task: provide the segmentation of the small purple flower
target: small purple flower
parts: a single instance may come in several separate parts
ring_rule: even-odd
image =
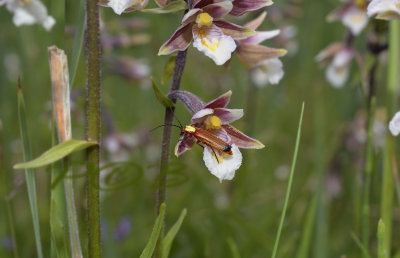
[[[231,180],[234,176],[236,170],[240,167],[242,160],[242,155],[238,148],[252,148],[259,149],[265,147],[262,143],[246,135],[234,127],[229,124],[239,119],[243,116],[243,109],[230,109],[226,108],[230,100],[232,92],[230,91],[205,104],[205,103],[192,93],[184,91],[173,91],[168,96],[181,100],[192,114],[191,127],[205,129],[224,141],[232,147],[232,155],[226,155],[220,151],[214,150],[209,146],[205,145],[203,158],[208,169],[216,176],[221,180]],[[197,141],[195,137],[188,134],[183,134],[179,140],[175,148],[175,155],[178,156],[193,146]]]
[[[354,35],[359,35],[363,29],[367,26],[368,22],[367,9],[367,4],[368,4],[366,0],[346,0],[344,5],[338,8],[328,15],[327,20],[330,22],[334,21],[341,20],[344,26],[348,28]]]
[[[132,227],[132,223],[130,217],[126,216],[122,217],[119,223],[115,229],[114,230],[114,238],[116,242],[120,242],[126,238],[131,232]]]

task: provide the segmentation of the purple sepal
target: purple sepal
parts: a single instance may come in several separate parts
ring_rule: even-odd
[[[229,91],[224,94],[206,104],[203,108],[213,108],[211,109],[218,108],[225,108],[229,102],[230,100],[231,94],[232,96],[232,91]]]
[[[179,91],[173,91],[168,94],[167,97],[171,99],[177,99],[181,101],[184,104],[191,114],[194,114],[201,110],[205,105],[205,104],[200,98],[193,94],[187,91],[181,91],[177,90]]]
[[[222,126],[231,138],[231,143],[241,148],[252,148],[259,149],[265,147],[262,143],[246,135],[234,127],[230,125],[222,125]]]

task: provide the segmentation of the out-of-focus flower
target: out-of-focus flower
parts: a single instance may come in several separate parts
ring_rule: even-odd
[[[400,111],[396,113],[392,119],[389,124],[389,129],[392,134],[392,135],[397,136],[400,134]]]
[[[284,55],[288,52],[284,49],[275,49],[260,45],[258,44],[265,40],[270,39],[276,36],[280,33],[280,30],[273,30],[271,31],[258,31],[253,35],[245,39],[238,41],[238,45],[236,53],[239,59],[244,66],[251,69],[251,77],[253,82],[259,87],[266,86],[268,83],[275,84],[279,83],[284,74],[282,67],[283,67],[282,63],[277,57]],[[266,16],[265,12],[254,20],[245,25],[247,27],[256,30],[262,23]]]
[[[354,50],[347,46],[341,43],[333,43],[323,50],[316,56],[315,60],[318,62],[327,62],[328,64],[326,71],[326,77],[328,81],[333,87],[338,88],[343,87],[348,78],[350,65],[354,55]]]
[[[114,230],[114,238],[116,242],[120,242],[126,238],[131,232],[132,224],[130,217],[126,216],[122,217],[117,226]]]
[[[185,50],[193,40],[193,46],[210,58],[218,65],[221,65],[231,58],[231,53],[237,48],[234,40],[238,40],[246,38],[254,34],[253,30],[222,20],[225,15],[229,14],[237,16],[251,10],[255,10],[272,3],[271,1],[259,0],[255,1],[239,0],[230,1],[230,0],[223,1],[211,0],[199,0],[194,2],[193,8],[186,13],[182,20],[182,24],[173,34],[170,39],[165,42],[161,47],[158,54],[161,55],[166,55],[179,50]]]
[[[136,10],[141,10],[145,8],[148,4],[150,0],[101,0],[100,3],[102,6],[111,7],[116,14],[120,15],[124,12],[128,12]]]
[[[112,57],[105,60],[109,64],[109,68],[112,73],[120,75],[124,78],[130,82],[139,82],[139,83],[143,82],[148,81],[151,71],[149,66],[143,62],[129,57]]]
[[[218,150],[212,149],[212,147],[204,143],[204,152],[203,159],[205,164],[212,174],[219,178],[220,181],[225,180],[231,180],[234,176],[236,170],[240,167],[242,160],[242,156],[238,148],[252,148],[259,149],[265,146],[257,140],[251,138],[229,124],[243,116],[243,109],[227,109],[226,107],[229,103],[232,92],[230,91],[211,101],[206,104],[196,96],[191,93],[184,91],[173,91],[168,95],[182,101],[188,109],[193,114],[190,127],[194,129],[199,128],[205,129],[210,133],[227,143],[229,148],[232,152],[231,156]],[[193,146],[198,140],[192,135],[184,133],[179,140],[175,148],[175,155],[178,156]]]
[[[287,55],[292,56],[294,56],[298,51],[299,46],[296,37],[298,33],[298,30],[296,26],[293,25],[289,25],[282,28],[281,29],[280,34],[276,36],[273,40],[279,45],[284,47],[288,51]]]
[[[344,5],[335,10],[327,16],[327,20],[330,22],[334,21],[341,20],[344,26],[348,28],[354,35],[360,34],[362,30],[366,27],[368,23],[367,8],[367,4],[368,4],[366,0],[347,0]]]
[[[13,23],[18,27],[23,25],[27,25],[40,24],[48,31],[52,28],[55,23],[55,19],[51,16],[49,16],[46,8],[41,1],[37,0],[4,0],[0,2],[0,6],[5,4],[7,9],[14,14],[13,19]]]
[[[101,40],[103,49],[106,51],[112,50],[118,48],[128,48],[133,46],[142,45],[148,43],[150,40],[150,35],[146,34],[141,34],[131,35],[133,36],[123,33],[121,33],[117,35],[111,35],[107,33],[102,33],[101,36]]]
[[[378,19],[389,20],[396,19],[400,19],[400,0],[373,0],[369,3],[367,11],[368,16],[377,18]]]
[[[16,53],[6,53],[4,57],[4,67],[6,71],[7,79],[8,77],[9,81],[15,82],[20,74],[21,74],[21,63],[19,57]]]

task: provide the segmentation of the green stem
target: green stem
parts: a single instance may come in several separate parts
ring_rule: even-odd
[[[87,77],[86,124],[86,140],[100,142],[100,128],[101,124],[100,109],[101,94],[100,83],[100,53],[101,51],[99,37],[99,11],[98,0],[86,0],[86,22],[87,26],[86,35],[86,48],[87,70]],[[95,145],[87,149],[87,179],[88,185],[87,189],[88,221],[88,251],[89,257],[100,257],[101,250],[100,239],[100,212],[99,189],[99,145]]]
[[[384,152],[383,183],[382,181],[381,213],[382,222],[385,226],[384,237],[384,249],[387,251],[385,257],[390,257],[391,236],[392,224],[392,214],[393,204],[394,188],[392,168],[392,156],[394,153],[394,138],[388,131],[386,139],[386,144]],[[390,30],[389,33],[389,55],[388,76],[387,97],[386,101],[387,113],[387,117],[391,118],[395,112],[397,91],[399,79],[400,57],[399,53],[400,35],[400,21],[392,20],[389,25]]]
[[[284,204],[279,225],[272,255],[273,256],[270,257],[275,258],[278,250],[278,248],[280,237],[282,230],[285,217],[288,205],[291,190],[294,174],[299,146],[301,134],[302,121],[303,117],[304,109],[304,102],[303,102],[298,128],[295,147],[292,162],[289,178],[288,185],[286,191],[285,197]]]

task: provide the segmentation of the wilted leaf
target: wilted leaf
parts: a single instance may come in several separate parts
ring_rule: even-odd
[[[18,169],[35,168],[47,165],[59,160],[65,157],[74,152],[85,149],[91,146],[97,145],[97,142],[90,142],[83,140],[76,140],[72,139],[67,141],[66,141],[55,146],[50,149],[37,158],[33,160],[27,162],[21,163],[14,165],[14,169]]]

